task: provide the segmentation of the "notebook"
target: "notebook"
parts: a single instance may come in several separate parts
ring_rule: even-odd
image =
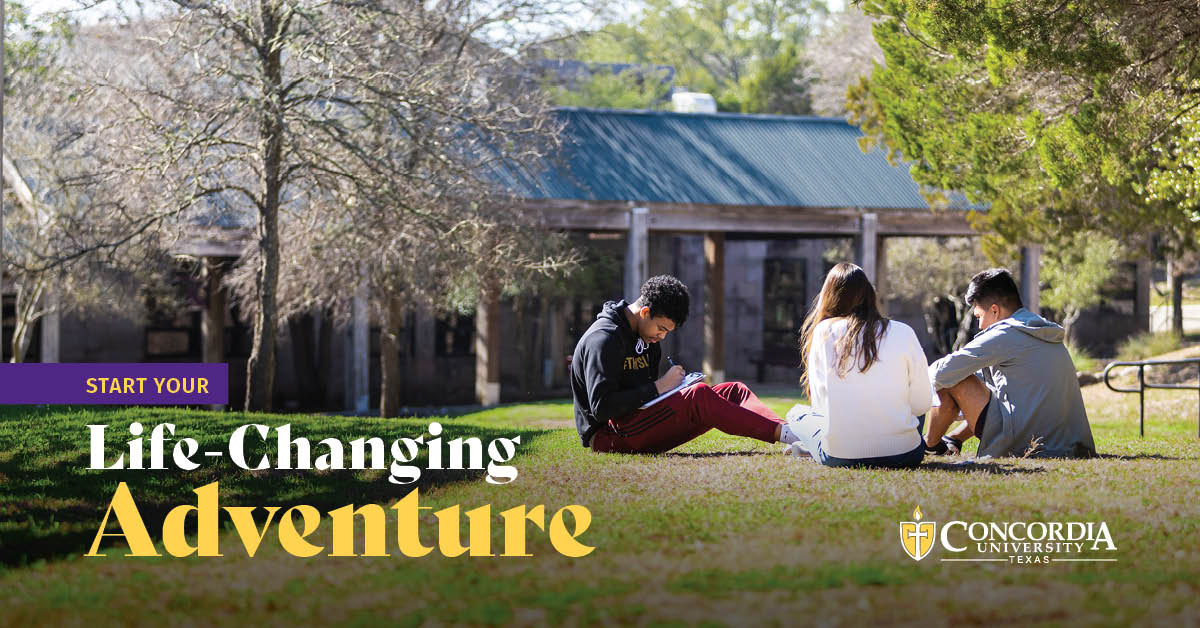
[[[657,397],[639,407],[639,409],[646,409],[671,396],[684,388],[704,380],[705,374],[698,372],[692,372],[686,374],[679,385],[661,394]]]

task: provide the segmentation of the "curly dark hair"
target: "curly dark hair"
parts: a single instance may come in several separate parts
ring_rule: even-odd
[[[676,328],[682,327],[688,316],[690,305],[690,298],[687,286],[674,276],[668,275],[659,275],[649,279],[642,285],[638,301],[642,306],[649,307],[651,318],[664,316],[675,323]]]

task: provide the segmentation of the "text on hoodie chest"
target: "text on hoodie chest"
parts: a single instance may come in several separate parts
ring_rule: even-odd
[[[637,356],[627,356],[624,361],[623,370],[628,371],[636,371],[649,368],[649,362],[648,355],[639,355]]]

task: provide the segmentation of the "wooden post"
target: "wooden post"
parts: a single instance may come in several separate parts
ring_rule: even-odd
[[[397,416],[401,398],[400,355],[402,344],[403,320],[404,314],[402,302],[398,296],[393,296],[387,299],[380,323],[380,371],[381,377],[380,416],[385,418]]]
[[[206,287],[206,305],[202,321],[202,362],[218,363],[226,361],[224,349],[226,297],[225,292],[221,286],[224,270],[220,262],[207,256],[204,260],[204,272]]]
[[[873,283],[876,290],[878,305],[882,314],[886,316],[887,312],[888,286],[887,279],[887,239],[883,236],[878,236],[877,241],[877,247],[876,278]]]
[[[346,393],[346,409],[357,414],[365,414],[369,409],[369,313],[368,306],[369,290],[365,277],[356,286],[351,305],[351,322],[348,330],[345,354],[347,371],[345,379]]]
[[[475,318],[476,396],[478,403],[485,406],[498,404],[500,400],[500,335],[499,314],[500,286],[495,278],[485,278],[482,284]]]
[[[1152,264],[1148,258],[1142,257],[1136,261],[1135,298],[1134,312],[1136,328],[1140,331],[1150,331],[1150,300],[1152,276]]]
[[[559,318],[560,304],[556,301],[544,299],[542,320],[546,330],[543,335],[542,386],[546,391],[555,387],[558,362],[557,354],[561,351],[561,343],[558,339],[560,332],[560,322]]]
[[[435,336],[437,332],[437,323],[433,313],[427,306],[418,305],[415,310],[414,318],[413,359],[414,378],[416,386],[415,397],[426,403],[430,402],[428,392],[431,388],[436,373],[436,357]]]
[[[878,214],[872,213],[865,213],[860,220],[860,232],[858,238],[858,265],[862,268],[871,282],[876,282],[878,259],[877,253],[878,239]]]
[[[343,331],[343,385],[344,411],[348,413],[353,412],[355,408],[354,389],[354,363],[353,330],[352,325],[347,325]]]
[[[1041,245],[1030,245],[1021,247],[1020,293],[1024,307],[1034,314],[1040,314],[1040,262],[1042,250]]]
[[[568,342],[570,323],[568,316],[571,309],[566,301],[558,300],[552,311],[552,318],[554,319],[553,334],[549,339],[551,350],[551,358],[553,362],[553,374],[552,387],[557,388],[566,384],[567,376],[567,359],[569,352],[573,350],[573,346],[568,346]]]
[[[626,299],[632,303],[640,294],[641,287],[648,277],[648,216],[649,210],[645,207],[635,207],[630,210],[630,222],[625,263],[625,272],[624,289]]]
[[[50,285],[42,295],[42,299],[46,312],[42,317],[42,340],[41,355],[43,363],[56,363],[59,359],[60,334],[62,318],[59,313],[61,302],[58,289]]]
[[[41,342],[40,355],[42,363],[56,363],[60,361],[61,297],[57,287],[52,286],[47,289],[43,295],[46,311],[41,320]]]
[[[724,306],[725,292],[724,287],[725,241],[724,232],[706,232],[704,245],[706,285],[704,311],[704,330],[705,348],[703,366],[704,372],[708,374],[711,385],[725,382],[724,354]]]

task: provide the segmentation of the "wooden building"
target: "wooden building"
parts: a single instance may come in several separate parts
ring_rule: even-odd
[[[830,264],[823,253],[835,245],[851,252],[887,299],[884,252],[888,238],[915,236],[973,236],[963,197],[945,194],[945,207],[933,211],[905,167],[892,167],[881,151],[861,152],[859,130],[838,118],[686,113],[566,108],[558,111],[566,133],[563,152],[537,175],[505,175],[503,183],[518,191],[526,211],[535,212],[548,228],[567,231],[591,252],[608,260],[608,277],[594,296],[514,302],[485,289],[475,316],[449,317],[421,311],[411,312],[402,343],[402,403],[411,405],[486,404],[565,394],[565,359],[605,299],[634,298],[646,277],[663,272],[677,275],[690,285],[694,304],[688,324],[667,339],[664,349],[719,381],[728,377],[795,380],[787,358],[791,341]],[[219,288],[220,273],[241,254],[248,231],[224,228],[181,244],[180,251],[204,261],[197,285],[199,295],[189,315],[159,329],[140,329],[93,320],[64,320],[61,335],[64,347],[41,347],[64,361],[208,360],[231,363],[231,400],[240,401],[250,334]],[[366,411],[378,401],[380,346],[360,292],[352,324],[336,329],[321,319],[305,321],[280,336],[275,407]],[[1037,310],[1039,249],[1026,248],[1021,272],[1026,304]],[[894,315],[924,333],[919,313],[893,311]],[[1149,282],[1140,281],[1139,297]]]

